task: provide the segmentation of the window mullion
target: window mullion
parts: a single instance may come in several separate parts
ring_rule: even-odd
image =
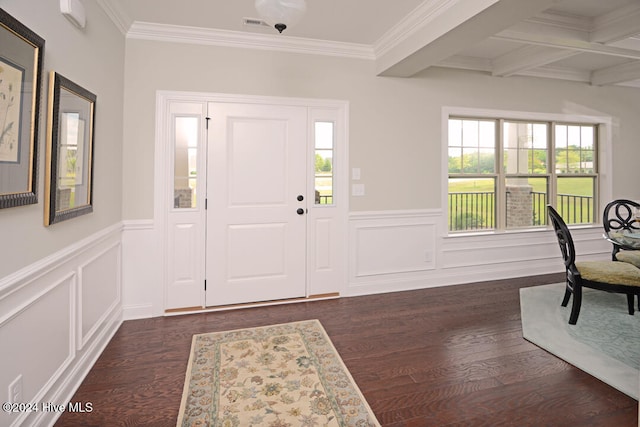
[[[496,151],[497,167],[496,190],[496,211],[497,229],[506,230],[506,181],[504,163],[504,119],[499,119],[496,123],[497,128],[496,131]]]
[[[599,209],[599,205],[598,201],[600,200],[599,191],[599,163],[599,136],[598,134],[599,130],[599,126],[595,125],[592,129],[593,146],[592,147],[592,167],[591,171],[595,177],[593,181],[593,218],[592,222],[600,222],[601,218],[600,216],[602,211]]]
[[[550,131],[549,139],[550,143],[549,144],[549,172],[550,176],[549,187],[549,198],[548,203],[555,207],[556,205],[558,192],[557,187],[557,180],[556,157],[556,131],[555,131],[557,123],[553,121],[549,123],[549,133]]]

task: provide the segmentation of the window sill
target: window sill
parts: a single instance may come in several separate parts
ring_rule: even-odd
[[[552,230],[550,226],[546,227],[530,228],[525,229],[503,230],[480,231],[474,232],[470,232],[450,233],[443,236],[444,239],[473,238],[477,238],[495,236],[509,236],[523,234],[521,235],[545,232]],[[569,225],[570,230],[603,230],[603,224],[589,224],[587,225]]]

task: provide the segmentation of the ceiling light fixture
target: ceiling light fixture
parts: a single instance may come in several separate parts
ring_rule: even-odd
[[[297,23],[306,11],[306,0],[255,0],[255,7],[257,11],[265,21],[272,25],[281,33],[285,29]]]

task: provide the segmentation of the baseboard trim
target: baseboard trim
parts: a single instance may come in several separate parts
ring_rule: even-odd
[[[52,395],[45,400],[48,402],[67,405],[72,400],[73,396],[84,380],[119,328],[122,323],[122,310],[116,309],[105,323],[105,327],[101,331],[87,348],[83,355],[74,363],[67,377],[60,383],[58,387],[54,387]],[[62,413],[54,411],[48,412],[42,411],[38,419],[35,420],[34,425],[53,426]]]
[[[522,264],[508,266],[498,265],[491,269],[477,269],[441,270],[426,272],[420,274],[406,275],[401,274],[373,276],[350,283],[345,296],[350,297],[395,292],[409,291],[428,288],[457,285],[495,280],[559,273],[563,271],[560,265],[542,260],[538,262],[531,262],[526,265]]]
[[[134,320],[153,317],[153,308],[152,304],[141,304],[137,305],[133,305],[123,306],[123,320]]]

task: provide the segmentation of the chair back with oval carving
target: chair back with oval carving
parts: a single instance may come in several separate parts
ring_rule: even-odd
[[[608,203],[604,209],[603,218],[603,224],[605,231],[607,234],[612,230],[635,230],[640,231],[640,219],[635,215],[640,214],[640,204],[630,200],[624,199],[617,199]]]
[[[619,234],[626,232],[635,232],[640,231],[640,218],[637,217],[640,215],[640,204],[628,199],[617,199],[608,203],[605,208],[603,214],[603,226],[607,237],[612,238],[612,233]],[[621,246],[614,241],[612,241],[613,246],[612,251],[612,259],[617,260],[616,255],[621,251]]]

